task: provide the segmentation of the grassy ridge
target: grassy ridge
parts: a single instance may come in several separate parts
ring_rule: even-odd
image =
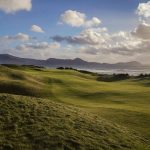
[[[0,69],[0,93],[4,93],[22,95],[29,96],[47,99],[51,100],[48,105],[57,105],[55,101],[61,102],[61,109],[69,106],[68,104],[74,105],[79,108],[72,106],[72,110],[79,110],[71,112],[71,109],[67,110],[67,114],[74,116],[76,112],[82,111],[88,113],[77,117],[83,117],[85,121],[84,125],[82,124],[78,129],[78,131],[81,127],[80,133],[83,131],[89,133],[88,128],[84,129],[83,130],[82,126],[88,125],[94,124],[95,116],[98,121],[104,120],[101,118],[105,118],[103,123],[98,125],[93,125],[92,129],[97,128],[94,132],[90,133],[89,142],[87,143],[91,143],[89,149],[101,147],[101,149],[109,149],[107,148],[115,149],[124,148],[141,149],[148,149],[149,142],[150,136],[150,118],[150,79],[130,79],[119,81],[113,82],[109,82],[97,81],[97,75],[86,74],[71,70],[52,70],[39,68],[29,67],[21,67],[15,66],[11,67],[1,66]],[[82,139],[79,143],[80,149],[84,149],[86,146],[83,141],[87,139],[88,135],[83,135],[83,136],[79,134],[74,140],[75,141],[81,137]],[[104,127],[108,126],[108,132],[107,136],[103,133],[103,138],[96,134],[97,130],[101,130],[100,126]],[[18,96],[12,96],[13,101],[20,101]],[[27,99],[28,103],[34,99],[30,97],[23,98],[22,97],[23,100]],[[107,140],[110,136],[114,142],[113,144]],[[68,145],[63,141],[60,146],[63,150],[63,145]],[[112,130],[115,126],[114,123],[118,126],[114,129],[119,131],[116,132]],[[121,147],[120,143],[120,138],[123,139],[121,143],[125,146]],[[76,133],[74,127],[72,130],[72,135]],[[40,101],[48,103],[48,100],[44,100],[40,99]],[[91,142],[92,139],[90,138],[95,136],[94,141]],[[69,130],[74,123],[69,126],[67,125]],[[102,143],[100,141],[105,137],[106,138]],[[51,129],[47,127],[47,133]],[[58,114],[63,112],[57,110]],[[44,111],[40,105],[41,109],[39,111]],[[60,118],[64,118],[60,114]],[[71,144],[71,148],[75,147]],[[34,101],[39,100],[35,98]],[[90,119],[87,117],[91,115]],[[131,138],[134,137],[135,141]],[[11,96],[10,94],[8,102]],[[52,125],[52,122],[48,123]],[[64,131],[63,134],[67,134]],[[101,143],[99,146],[98,143]]]

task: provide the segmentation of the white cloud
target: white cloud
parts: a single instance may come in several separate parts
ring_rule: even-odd
[[[144,18],[150,17],[150,1],[146,2],[148,3],[140,3],[137,9],[137,14],[140,16],[146,17]]]
[[[90,20],[86,21],[84,26],[87,27],[96,27],[100,25],[101,24],[101,20],[100,20],[96,17],[94,17]]]
[[[63,24],[71,25],[73,27],[82,27],[80,26],[85,27],[95,27],[100,25],[101,24],[101,20],[96,17],[94,17],[90,20],[88,20],[86,19],[86,15],[83,13],[71,10],[69,10],[65,11],[62,15],[61,13],[60,19],[60,23],[65,23]]]
[[[38,42],[34,43],[27,43],[21,44],[17,46],[12,50],[10,51],[13,53],[18,54],[16,55],[21,56],[29,58],[44,59],[49,58],[53,56],[54,57],[60,55],[59,51],[60,49],[60,44],[56,42],[51,43],[45,42]]]
[[[50,44],[47,42],[39,42],[35,43],[27,43],[19,45],[16,47],[18,50],[28,51],[29,49],[29,51],[32,50],[41,50],[52,49],[56,49],[60,48],[60,44],[56,42],[50,43]]]
[[[80,36],[80,38],[85,40],[86,42],[87,43],[91,45],[94,45],[106,43],[108,40],[109,42],[109,34],[107,33],[107,29],[105,28],[89,28],[84,30],[80,33],[79,38]]]
[[[67,43],[74,44],[84,45],[86,44],[93,45],[100,44],[108,42],[109,38],[109,34],[107,33],[107,29],[105,28],[90,28],[83,30],[79,35],[75,36],[64,36],[66,37],[60,36],[56,36],[52,37],[53,40],[59,42],[66,41]]]
[[[31,0],[0,0],[0,10],[4,11],[6,13],[14,13],[18,11],[23,10],[30,11],[32,7],[32,3]]]
[[[150,39],[150,25],[145,23],[141,23],[143,24],[139,24],[139,25],[132,33],[133,35],[143,39]]]
[[[32,25],[31,30],[33,32],[44,33],[44,30],[40,27],[36,25]]]
[[[71,10],[69,10],[65,11],[62,15],[61,13],[60,20],[62,23],[65,23],[74,27],[79,27],[83,25],[85,21],[86,16],[85,15],[85,14],[75,11]]]
[[[9,41],[13,40],[12,41],[16,40],[21,41],[27,41],[31,39],[32,38],[28,35],[23,33],[18,33],[17,35],[13,36],[5,36],[0,38],[3,38],[5,40],[11,40]]]
[[[14,47],[16,43],[22,43],[27,42],[33,39],[33,38],[26,34],[20,33],[16,34],[18,35],[9,36],[11,35],[4,36],[0,36],[0,53],[9,53],[7,52],[11,53],[13,51],[12,48],[13,47]],[[14,54],[15,56],[15,53]]]
[[[146,41],[142,39],[138,35],[134,36],[136,35],[133,36],[133,32],[137,31],[137,29],[134,30],[136,31],[131,32],[127,32],[121,31],[117,33],[110,34],[107,30],[106,28],[90,28],[83,30],[79,35],[73,36],[63,37],[59,36],[53,37],[53,40],[59,42],[65,41],[68,43],[73,45],[76,44],[78,45],[78,53],[82,53],[90,55],[95,55],[95,56],[103,54],[109,55],[110,54],[124,56],[133,56],[138,54],[142,54],[142,53],[147,55],[150,54],[150,50],[149,52],[150,46],[150,40],[148,39]],[[148,38],[148,36],[149,35],[143,35],[147,32],[144,31],[142,36],[142,33],[138,33],[139,31],[137,33],[144,38]]]

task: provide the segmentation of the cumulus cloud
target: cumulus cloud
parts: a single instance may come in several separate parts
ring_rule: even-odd
[[[89,28],[82,31],[79,35],[73,36],[65,36],[67,37],[57,36],[53,37],[53,40],[58,42],[62,42],[64,41],[68,43],[73,45],[76,44],[78,45],[78,53],[82,53],[90,55],[98,55],[105,54],[105,55],[109,54],[113,54],[123,56],[132,56],[138,54],[148,54],[150,53],[149,48],[150,50],[150,45],[149,34],[144,30],[145,31],[137,29],[140,27],[137,27],[134,31],[130,32],[127,32],[121,31],[117,33],[109,33],[107,29],[105,28]],[[146,41],[145,39],[146,37]]]
[[[132,33],[133,35],[143,39],[150,39],[150,25],[145,23],[141,23],[143,24],[139,24],[139,25]]]
[[[12,41],[16,40],[21,41],[27,41],[31,39],[32,39],[29,35],[22,33],[18,33],[17,35],[13,36],[5,36],[0,38],[6,41],[6,40],[9,41],[7,40]]]
[[[137,9],[137,14],[140,16],[146,17],[144,18],[150,17],[150,1],[146,2],[148,3],[140,3]]]
[[[32,1],[30,0],[0,0],[0,10],[4,11],[6,13],[14,13],[21,10],[30,11],[32,7]]]
[[[75,11],[71,10],[69,10],[65,11],[62,15],[61,13],[60,20],[61,22],[72,26],[75,27],[79,27],[83,25],[85,21],[86,17],[85,14]]]
[[[107,32],[107,29],[105,28],[90,28],[83,30],[79,35],[75,36],[56,36],[52,37],[53,40],[59,42],[65,41],[70,44],[82,44],[80,45],[87,44],[92,45],[105,43],[106,42],[109,40],[109,36]]]
[[[105,44],[89,45],[86,47],[85,48],[84,53],[86,53],[96,55],[106,54],[107,55],[111,54],[112,55],[118,55],[126,57],[129,57],[139,55],[150,55],[150,50],[149,52],[150,46],[150,39],[144,39],[144,40],[136,36],[133,36],[131,32],[124,32],[123,31],[113,34],[109,34],[110,38],[109,42]]]
[[[86,21],[85,22],[84,26],[87,27],[96,27],[100,25],[101,24],[101,20],[96,17],[94,17],[90,20]]]
[[[101,24],[101,20],[96,17],[94,17],[90,20],[85,19],[87,18],[85,14],[77,11],[72,10],[68,10],[66,11],[62,14],[61,13],[60,19],[60,23],[66,24],[71,26],[74,27],[82,27],[80,26],[85,27],[92,27],[96,26],[95,27],[100,25]]]
[[[40,27],[36,25],[32,25],[31,30],[33,32],[44,33],[44,30]]]

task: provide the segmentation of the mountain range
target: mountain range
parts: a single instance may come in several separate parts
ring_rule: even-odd
[[[79,58],[71,59],[61,59],[51,58],[44,60],[33,59],[27,58],[22,58],[7,54],[0,54],[0,64],[8,64],[25,65],[34,65],[39,66],[52,68],[63,67],[70,67],[80,69],[143,69],[147,68],[146,69],[150,68],[150,66],[146,65],[144,65],[136,61],[126,62],[121,62],[113,64],[105,63],[91,62],[85,61]]]

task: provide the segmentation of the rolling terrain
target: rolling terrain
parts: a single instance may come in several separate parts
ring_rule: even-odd
[[[73,70],[67,70],[47,69],[30,66],[14,66],[16,65],[6,66],[2,65],[0,68],[0,143],[0,149],[53,149],[84,150],[92,149],[96,150],[103,149],[133,149],[146,150],[150,149],[150,127],[150,78],[138,78],[132,77],[128,79],[124,80],[109,82],[98,80],[98,74],[88,74]]]

